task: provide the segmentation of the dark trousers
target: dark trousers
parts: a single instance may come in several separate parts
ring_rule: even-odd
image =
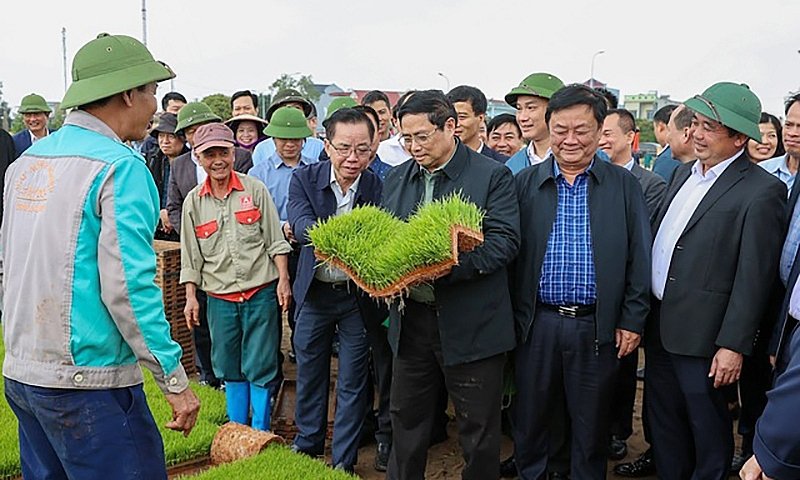
[[[761,329],[754,345],[752,355],[744,357],[739,383],[739,391],[741,402],[741,413],[738,424],[738,432],[742,437],[742,452],[748,457],[753,454],[753,444],[756,422],[763,412],[767,402],[767,391],[772,387],[772,366],[769,360],[768,346],[769,342],[769,331]]]
[[[615,436],[623,440],[627,440],[633,433],[633,415],[636,393],[636,373],[638,366],[639,353],[638,348],[635,351],[620,360],[620,365],[612,404],[610,433]]]
[[[715,389],[713,385],[714,379],[708,377],[712,359],[677,355],[667,352],[661,343],[659,302],[654,301],[647,327],[645,390],[647,394],[646,408],[650,423],[655,464],[660,478],[664,480],[727,480],[734,448],[732,422],[724,388]]]
[[[393,444],[387,474],[387,480],[424,480],[431,431],[436,411],[436,404],[442,381],[454,404],[460,441],[465,462],[461,477],[466,480],[495,480],[499,478],[501,427],[500,415],[501,407],[504,355],[499,355],[459,365],[445,365],[443,361],[437,314],[429,307],[411,300],[406,300],[397,355],[394,359],[391,398],[391,410],[393,433]]]
[[[372,383],[378,395],[377,426],[375,433],[376,442],[391,443],[392,435],[390,409],[390,398],[392,374],[392,352],[387,337],[387,329],[382,325],[388,315],[388,310],[368,299],[363,299],[362,311],[365,325],[370,339],[372,370],[374,374]],[[372,397],[368,397],[367,402],[367,410],[370,415],[372,411]]]
[[[100,390],[73,390],[36,387],[5,378],[5,396],[18,420],[20,456],[23,478],[30,479],[65,480],[69,479],[96,480],[116,479],[125,480],[167,480],[162,439],[149,409],[141,384],[132,387]]]
[[[278,369],[274,380],[269,386],[273,396],[276,395],[284,379],[283,369],[284,355],[281,349],[283,330],[282,312],[280,320],[276,325],[278,332],[278,348],[276,353]],[[300,249],[295,249],[289,253],[288,260],[288,267],[289,271],[290,285],[294,283],[296,276],[299,255]],[[295,316],[296,304],[293,296],[290,302],[287,314],[287,319],[290,329],[290,343],[292,351],[294,350],[293,343],[295,323]]]
[[[195,345],[196,361],[200,376],[200,380],[215,385],[219,383],[219,380],[214,373],[211,358],[211,351],[212,345],[207,315],[207,293],[197,288],[196,294],[200,309],[198,318],[199,324],[195,326],[192,332],[192,337]]]
[[[550,442],[551,414],[557,404],[565,404],[571,420],[571,456],[570,473],[573,478],[586,479],[605,479],[610,405],[619,362],[613,342],[595,347],[595,320],[593,315],[579,318],[564,317],[555,312],[540,307],[536,313],[532,329],[528,339],[515,350],[517,394],[515,409],[514,435],[516,462],[522,480],[546,479]]]
[[[295,420],[299,431],[293,442],[303,451],[316,456],[324,452],[329,397],[331,351],[334,333],[338,326],[340,344],[332,452],[332,464],[356,465],[360,433],[363,424],[366,399],[365,389],[368,372],[368,355],[369,343],[356,297],[356,287],[352,284],[347,288],[335,289],[329,284],[313,280],[304,303],[298,312],[294,339],[297,358],[297,395],[295,405]]]

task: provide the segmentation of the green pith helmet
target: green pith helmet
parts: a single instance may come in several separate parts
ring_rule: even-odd
[[[72,70],[72,83],[67,91],[61,104],[62,110],[88,104],[149,83],[161,81],[176,77],[174,73],[168,66],[155,60],[147,47],[137,40],[129,36],[100,33],[97,38],[84,45],[74,56]]]
[[[267,121],[270,121],[273,113],[279,108],[283,106],[287,103],[294,102],[302,104],[304,116],[308,117],[312,111],[312,103],[304,97],[299,91],[289,88],[278,92],[275,96],[265,115]]]
[[[517,97],[521,95],[538,96],[549,100],[555,92],[565,85],[558,77],[548,73],[534,73],[525,78],[518,86],[513,88],[509,93],[505,95],[505,102],[516,108]]]
[[[177,125],[175,129],[176,134],[181,134],[183,130],[190,126],[205,123],[223,121],[220,117],[213,113],[211,109],[205,103],[199,102],[191,102],[183,106],[179,111],[177,117]]]
[[[17,113],[46,113],[48,114],[52,112],[51,108],[47,104],[46,100],[42,96],[32,93],[23,98]]]
[[[327,109],[326,119],[331,117],[334,112],[342,108],[351,108],[357,106],[358,104],[355,99],[349,96],[345,96],[343,97],[337,97],[332,100]]]
[[[311,136],[312,132],[308,126],[305,117],[301,111],[293,107],[281,107],[274,111],[272,118],[269,124],[264,130],[264,134],[274,138],[283,139],[302,139]]]
[[[719,122],[723,125],[743,134],[760,143],[763,139],[758,126],[761,115],[761,103],[757,96],[751,91],[747,85],[728,82],[719,82],[706,89],[701,95],[696,95],[684,102],[685,107]]]

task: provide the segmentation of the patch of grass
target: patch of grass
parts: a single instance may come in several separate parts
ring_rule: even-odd
[[[484,213],[475,205],[469,202],[460,194],[454,193],[420,208],[405,223],[380,208],[369,206],[355,208],[350,214],[330,218],[318,224],[309,231],[309,238],[317,251],[334,258],[349,266],[363,282],[379,290],[387,287],[405,275],[419,268],[440,263],[452,257],[450,230],[453,225],[458,225],[481,232]]]
[[[330,469],[319,461],[292,452],[285,446],[272,445],[255,457],[216,467],[198,475],[184,478],[196,480],[305,480],[309,479],[320,480],[349,480],[357,478],[348,474]]]
[[[181,433],[168,430],[164,426],[172,417],[172,411],[149,371],[145,370],[144,390],[147,396],[149,405],[164,441],[166,462],[168,466],[209,454],[212,440],[219,426],[227,421],[224,393],[193,382],[191,387],[200,399],[201,407],[196,426],[187,439]],[[0,479],[14,478],[21,475],[21,468],[19,454],[18,425],[16,418],[6,400],[1,400],[0,405]],[[4,356],[4,348],[0,330],[0,369]],[[0,395],[4,391],[2,382],[0,382]]]

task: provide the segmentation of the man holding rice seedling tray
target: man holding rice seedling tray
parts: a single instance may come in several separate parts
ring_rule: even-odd
[[[386,177],[382,207],[409,224],[399,222],[395,228],[398,237],[405,231],[441,229],[441,217],[435,213],[439,208],[465,210],[464,201],[474,204],[479,210],[469,215],[471,228],[482,231],[484,241],[470,252],[461,254],[446,276],[410,288],[406,297],[392,302],[390,311],[389,340],[395,356],[391,401],[393,445],[386,479],[414,479],[424,477],[437,394],[443,382],[454,404],[461,443],[466,462],[462,474],[463,479],[499,479],[500,447],[500,419],[504,354],[515,346],[512,310],[508,285],[507,265],[516,255],[519,244],[519,215],[512,174],[506,167],[469,149],[454,137],[457,120],[455,109],[441,91],[423,91],[412,94],[397,113],[405,143],[413,158],[393,169]],[[461,191],[464,200],[435,201]],[[423,242],[412,233],[409,242]]]

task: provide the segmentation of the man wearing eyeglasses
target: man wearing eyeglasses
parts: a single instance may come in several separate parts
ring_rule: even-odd
[[[296,240],[302,247],[293,288],[297,305],[297,315],[294,343],[297,359],[297,390],[295,417],[298,433],[294,440],[292,451],[313,456],[323,456],[325,446],[331,351],[334,333],[338,329],[340,346],[332,452],[332,463],[335,468],[353,473],[366,404],[366,388],[369,343],[359,303],[365,299],[357,288],[340,269],[328,266],[316,268],[317,262],[306,231],[323,219],[350,212],[355,206],[380,203],[381,180],[367,168],[371,158],[371,145],[375,130],[373,123],[365,113],[351,108],[341,108],[323,122],[326,132],[325,149],[331,160],[298,167],[290,181],[288,212],[289,224]]]
[[[397,113],[405,145],[414,158],[394,168],[386,175],[382,206],[401,218],[406,219],[421,205],[458,191],[486,212],[483,228],[484,242],[473,251],[459,256],[459,262],[446,277],[412,289],[406,299],[391,304],[389,338],[395,358],[391,394],[393,442],[387,474],[389,480],[413,480],[424,478],[431,428],[434,421],[436,400],[440,387],[444,383],[455,407],[460,440],[466,462],[461,477],[467,480],[489,480],[499,478],[500,422],[504,354],[515,345],[507,266],[517,253],[519,242],[519,215],[512,175],[506,167],[470,149],[455,137],[457,118],[455,109],[441,91],[419,91],[408,98]]]
[[[654,457],[659,477],[665,480],[693,478],[727,479],[734,447],[732,424],[725,388],[739,379],[744,354],[749,356],[776,277],[786,223],[786,185],[750,162],[745,147],[749,137],[759,141],[760,99],[745,85],[724,82],[715,84],[683,104],[694,113],[692,134],[697,161],[677,166],[654,223],[651,311],[645,335],[647,411],[651,426]]]

